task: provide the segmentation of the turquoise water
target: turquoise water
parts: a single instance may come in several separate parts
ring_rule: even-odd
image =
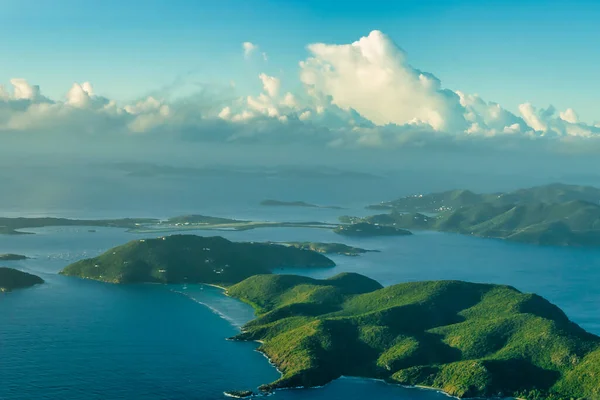
[[[278,373],[256,349],[256,344],[227,341],[253,315],[248,306],[226,297],[216,288],[194,285],[188,287],[155,285],[117,286],[55,275],[65,265],[80,258],[92,256],[131,239],[150,236],[130,234],[119,229],[100,228],[93,234],[85,228],[46,228],[35,230],[36,235],[1,237],[0,252],[22,253],[35,258],[30,260],[3,263],[39,274],[46,280],[46,284],[0,296],[0,400],[29,399],[222,399],[224,390],[253,388],[277,378]],[[297,271],[286,269],[277,272],[303,273],[317,277],[326,277],[342,271],[355,271],[372,277],[387,285],[405,281],[429,279],[458,279],[511,284],[521,290],[539,293],[563,308],[572,319],[594,333],[600,334],[600,293],[596,286],[600,278],[600,250],[568,249],[531,246],[438,233],[418,233],[412,237],[365,239],[347,239],[325,230],[277,228],[240,232],[217,232],[234,240],[293,240],[338,241],[382,251],[357,257],[336,256],[337,267],[325,270]],[[432,391],[409,389],[361,379],[341,379],[319,389],[280,391],[273,398],[283,400],[334,399],[441,399],[447,396]],[[195,232],[213,236],[216,232]]]

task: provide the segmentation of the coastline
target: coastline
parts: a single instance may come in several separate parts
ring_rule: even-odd
[[[367,377],[341,375],[338,379],[356,379],[360,380],[380,382],[387,385],[399,387],[404,389],[423,390],[436,392],[444,395],[447,397],[460,400],[460,398],[452,395],[438,388],[421,385],[403,385],[399,383],[391,382],[384,379]],[[254,349],[266,358],[270,365],[280,374],[280,379],[284,375],[278,366],[264,350],[260,350],[260,346]],[[280,387],[271,389],[270,392],[276,391],[300,389],[316,389],[321,388],[333,382],[333,381],[321,386],[305,387]],[[204,284],[206,285],[215,287],[223,290],[223,295],[231,298],[227,293],[227,288],[213,284]],[[264,344],[264,340],[254,340],[250,341],[261,345]],[[220,317],[229,321],[226,316],[221,313],[217,313]],[[212,310],[210,306],[204,303],[198,302],[201,304]],[[242,327],[240,326],[236,328],[241,332],[243,332]],[[512,399],[519,400],[519,399],[509,397],[506,399]],[[244,304],[246,303],[238,299],[235,299]],[[235,340],[237,339],[226,338],[226,340]],[[269,392],[264,392],[264,395],[268,395]]]

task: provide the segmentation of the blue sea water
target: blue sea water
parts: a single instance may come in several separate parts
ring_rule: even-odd
[[[32,259],[4,264],[38,274],[46,280],[46,284],[0,296],[0,399],[75,399],[224,399],[224,390],[253,388],[276,379],[280,375],[256,349],[257,344],[228,341],[252,315],[252,310],[246,305],[223,295],[219,289],[200,285],[143,285],[119,286],[60,276],[56,273],[70,262],[95,255],[132,239],[155,235],[128,233],[121,229],[95,228],[94,234],[83,227],[34,228],[35,235],[0,237],[0,253],[9,252],[29,255]],[[509,284],[521,290],[540,294],[561,307],[570,318],[592,332],[600,335],[600,292],[596,289],[600,276],[600,251],[591,249],[573,249],[533,246],[440,233],[420,232],[411,237],[361,239],[341,237],[327,230],[298,228],[271,228],[248,231],[185,232],[204,235],[221,235],[233,240],[268,241],[336,241],[380,251],[356,257],[333,256],[338,266],[328,269],[298,270],[283,268],[277,273],[300,273],[320,278],[344,271],[360,272],[387,285],[401,282],[428,279],[452,279]],[[173,204],[173,198],[144,199],[132,197],[132,203],[123,209],[123,198],[103,207],[86,198],[86,207],[30,209],[21,213],[86,217],[131,216],[167,216],[190,212],[250,219],[334,221],[339,215],[365,213],[361,206],[369,202],[366,197],[347,203],[343,203],[344,196],[324,192],[312,197],[300,196],[305,187],[277,197],[278,186],[270,192],[243,198],[242,192],[250,188],[243,186],[221,197],[207,192],[202,205],[194,206],[190,200]],[[283,400],[351,400],[368,398],[413,400],[433,400],[447,397],[434,391],[398,387],[371,380],[344,378],[318,389],[278,391],[273,398]],[[269,197],[347,206],[348,210],[267,208],[257,206],[256,200]]]
[[[222,399],[224,390],[253,388],[277,378],[278,373],[256,349],[256,344],[224,340],[234,335],[242,324],[252,318],[252,310],[246,305],[223,295],[219,289],[208,286],[148,285],[118,286],[56,275],[64,265],[81,258],[95,255],[115,245],[140,236],[119,229],[99,228],[93,234],[85,228],[35,228],[36,235],[2,237],[0,252],[10,251],[30,255],[33,259],[6,264],[39,274],[46,280],[46,284],[0,296],[0,399]],[[594,285],[600,277],[600,252],[594,250],[547,248],[437,233],[418,233],[413,237],[369,239],[346,239],[325,230],[311,229],[274,228],[240,232],[218,232],[233,240],[308,240],[339,241],[382,251],[357,257],[336,256],[337,267],[331,269],[297,270],[284,269],[277,272],[302,273],[316,277],[326,277],[342,271],[355,271],[371,276],[386,285],[406,281],[428,279],[460,279],[511,284],[522,290],[537,292],[561,306],[571,318],[592,332],[600,333],[600,317],[597,312],[600,296]],[[403,388],[361,379],[342,379],[320,389],[279,391],[274,399],[360,399],[370,396],[380,399],[437,399],[445,396],[436,392]]]

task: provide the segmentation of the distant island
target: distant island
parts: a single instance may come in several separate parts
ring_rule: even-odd
[[[582,201],[596,204],[600,204],[600,189],[595,187],[556,183],[508,192],[487,193],[481,194],[462,189],[428,194],[417,194],[366,207],[370,209],[404,212],[435,213],[454,210],[461,208],[485,203],[497,206],[503,206],[532,203],[561,203],[573,201]]]
[[[4,254],[0,254],[0,261],[16,261],[28,259],[28,257],[23,255],[17,254],[8,253]]]
[[[432,230],[457,233],[482,237],[503,239],[531,244],[565,246],[600,246],[600,205],[582,201],[569,201],[571,202],[550,204],[544,203],[532,203],[517,205],[504,205],[498,206],[486,203],[446,211],[434,216],[417,213],[394,213],[377,215],[362,218],[342,217],[341,221],[351,221],[357,223],[369,223],[414,230]]]
[[[38,217],[26,218],[20,217],[16,218],[0,217],[0,234],[16,235],[23,234],[30,234],[26,232],[17,231],[21,229],[46,227],[57,226],[90,226],[103,227],[134,228],[143,224],[154,223],[159,221],[151,218],[128,218],[116,219],[94,220],[86,220],[46,217]]]
[[[503,239],[531,244],[565,246],[600,246],[600,189],[584,186],[554,184],[504,193],[486,194],[478,194],[464,190],[458,190],[431,194],[411,196],[372,207],[389,210],[389,213],[369,216],[362,218],[347,216],[340,217],[341,223],[368,223],[413,230],[431,230],[457,233],[481,237]]]
[[[14,218],[0,217],[0,234],[17,235],[34,234],[30,232],[19,231],[21,229],[47,227],[70,226],[79,226],[125,228],[128,232],[139,233],[146,233],[169,232],[189,230],[236,230],[240,231],[261,228],[296,227],[326,229],[333,229],[338,225],[317,221],[295,222],[251,221],[192,214],[174,217],[163,220],[151,218],[131,218],[96,220],[85,220],[47,217],[39,218]],[[87,231],[93,233],[94,228]]]
[[[364,221],[356,221],[358,222],[347,225],[342,225],[334,229],[334,233],[345,236],[364,237],[389,236],[407,236],[412,234],[410,231],[392,226],[381,225]]]
[[[160,238],[135,240],[109,250],[100,256],[79,261],[65,267],[59,274],[116,283],[205,283],[223,286],[231,285],[251,276],[259,274],[269,274],[273,269],[283,267],[314,268],[325,268],[334,267],[335,263],[325,256],[316,252],[278,244],[233,242],[221,237],[204,237],[192,235],[174,235]]]
[[[27,288],[35,285],[44,283],[43,279],[35,275],[20,271],[15,269],[4,267],[0,267],[0,292],[6,292],[11,291],[17,289]]]
[[[266,354],[282,373],[282,378],[259,389],[266,392],[279,388],[312,387],[323,385],[343,375],[376,378],[399,384],[436,388],[456,397],[516,397],[532,399],[600,399],[600,338],[587,332],[569,320],[559,308],[537,295],[524,294],[509,286],[470,283],[458,281],[436,281],[404,283],[384,288],[377,282],[362,275],[347,273],[323,280],[291,275],[261,275],[251,277],[229,288],[226,293],[253,306],[257,315],[234,339],[261,342],[259,350]]]
[[[339,243],[306,242],[274,242],[279,244],[284,245],[296,247],[302,249],[309,250],[324,254],[333,254],[351,256],[358,256],[358,255],[370,252],[378,252],[378,250],[368,250]]]
[[[260,205],[265,206],[272,206],[295,207],[316,208],[331,209],[335,209],[340,210],[344,208],[337,206],[322,206],[301,201],[283,201],[268,199],[261,201]]]

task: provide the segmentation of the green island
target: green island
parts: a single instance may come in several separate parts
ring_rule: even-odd
[[[370,278],[354,273],[345,273],[321,280],[301,276],[271,274],[278,267],[328,268],[335,265],[330,259],[314,251],[271,243],[235,243],[220,237],[204,237],[189,235],[176,235],[154,239],[136,240],[112,249],[97,257],[73,263],[62,270],[60,274],[115,283],[205,283],[225,287],[228,295],[250,304],[258,316],[244,326],[241,333],[232,339],[261,342],[259,350],[269,357],[282,374],[280,380],[260,386],[261,393],[283,388],[320,386],[343,375],[382,379],[397,384],[435,388],[457,397],[477,397],[512,396],[529,399],[600,399],[600,338],[587,332],[569,320],[559,308],[537,295],[522,293],[509,286],[450,281],[411,282],[385,287]],[[254,396],[253,392],[245,390],[225,392],[232,397]]]
[[[257,274],[268,274],[274,269],[284,267],[323,268],[334,267],[335,263],[324,255],[311,251],[277,244],[233,242],[221,237],[204,237],[192,235],[173,235],[154,239],[135,240],[114,248],[96,257],[79,261],[65,267],[59,274],[114,283],[204,283],[222,286],[230,285]]]
[[[503,239],[531,244],[565,246],[600,246],[600,205],[578,200],[561,203],[529,203],[513,205],[496,205],[485,203],[442,212],[435,216],[418,213],[403,213],[395,212],[361,218],[343,217],[341,221],[361,222],[414,230],[431,230],[457,233],[482,237]]]
[[[410,231],[389,225],[382,225],[368,221],[357,221],[347,225],[341,225],[333,230],[334,233],[345,236],[360,237],[394,236],[404,236],[413,235]]]
[[[354,273],[345,273],[323,280],[291,275],[260,275],[251,277],[227,289],[227,294],[252,305],[258,317],[244,326],[241,333],[232,339],[261,342],[260,349],[281,371],[281,378],[260,388],[264,393],[279,388],[312,387],[323,385],[343,375],[382,379],[397,384],[435,388],[456,397],[515,397],[529,399],[600,399],[600,338],[587,332],[571,321],[559,308],[537,295],[522,293],[509,286],[450,281],[409,282],[384,288],[374,280]]]
[[[271,242],[287,246],[291,246],[302,249],[309,250],[324,254],[333,254],[351,256],[357,256],[361,254],[372,252],[380,252],[377,250],[368,250],[339,243],[308,242]]]
[[[27,288],[39,284],[44,283],[43,279],[35,275],[14,269],[5,267],[0,267],[0,292],[8,292],[17,289]]]
[[[24,255],[9,253],[5,253],[7,254],[0,254],[0,261],[16,261],[28,259],[30,257],[28,257]]]
[[[265,206],[272,206],[295,207],[316,208],[331,209],[335,209],[340,210],[344,208],[337,206],[322,206],[301,201],[283,201],[268,199],[261,201],[260,205]]]
[[[333,229],[339,225],[315,221],[299,222],[250,221],[199,215],[188,215],[168,219],[164,221],[160,221],[156,223],[142,224],[130,229],[129,232],[140,233],[151,233],[170,232],[192,230],[228,230],[243,231],[262,228],[305,228],[328,229]]]
[[[384,209],[389,213],[369,216],[364,218],[345,216],[340,217],[340,221],[347,224],[366,223],[405,229],[443,231],[489,238],[494,238],[533,244],[563,246],[600,246],[600,189],[586,186],[552,184],[504,193],[478,194],[465,190],[457,190],[432,194],[411,196],[374,206],[369,208]]]
[[[117,219],[95,220],[85,220],[62,218],[45,217],[35,218],[18,217],[14,218],[4,217],[0,217],[0,234],[18,235],[21,234],[31,234],[28,232],[22,232],[18,229],[64,226],[88,226],[125,228],[132,229],[143,224],[158,222],[158,220],[147,218],[127,218]]]
[[[97,220],[84,220],[46,217],[42,218],[28,218],[20,217],[16,218],[0,217],[0,234],[17,235],[34,234],[30,232],[19,231],[21,229],[47,227],[70,226],[109,227],[124,228],[133,233],[154,233],[193,230],[234,230],[241,231],[262,228],[288,228],[293,227],[325,229],[333,229],[339,225],[315,221],[295,222],[250,221],[200,215],[184,215],[162,220],[150,218],[132,218]],[[93,234],[94,228],[87,231]]]
[[[369,209],[388,210],[403,212],[436,213],[486,203],[498,206],[505,206],[529,203],[561,203],[573,201],[581,201],[600,204],[600,189],[594,187],[555,183],[546,185],[520,189],[508,192],[488,193],[481,194],[466,190],[452,190],[443,192],[427,194],[417,194],[378,204],[368,206]]]

